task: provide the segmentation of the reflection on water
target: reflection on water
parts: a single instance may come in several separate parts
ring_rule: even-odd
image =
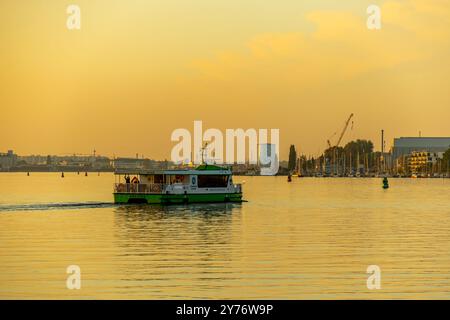
[[[450,298],[450,199],[448,195],[450,180],[434,179],[391,179],[389,190],[382,190],[380,179],[295,179],[289,185],[283,177],[246,177],[244,196],[249,202],[241,204],[211,204],[164,206],[128,205],[112,205],[111,186],[114,178],[110,175],[83,177],[69,174],[63,179],[54,174],[34,174],[29,177],[19,174],[0,174],[0,298],[111,298],[115,299],[220,298],[275,298],[279,299],[318,298],[326,299],[345,298]],[[66,285],[66,267],[73,264],[79,265],[82,273],[82,290],[67,290]],[[379,265],[382,273],[381,290],[368,290],[366,268],[372,264]]]
[[[159,253],[170,250],[170,245],[192,244],[193,245],[205,246],[213,244],[225,244],[230,235],[230,229],[232,222],[232,214],[235,219],[239,219],[241,204],[203,204],[181,205],[171,206],[123,205],[115,208],[114,231],[117,237],[119,246],[123,246],[127,248],[132,247],[138,240],[142,246],[138,249],[140,250],[145,247],[154,250]],[[130,255],[130,252],[126,252],[125,255]]]
[[[86,202],[84,203],[41,203],[19,204],[8,204],[4,205],[0,204],[0,212],[6,211],[13,211],[11,212],[20,211],[34,211],[39,210],[37,211],[50,210],[72,209],[89,208],[96,208],[111,207],[115,205],[110,202]]]
[[[233,235],[232,228],[233,220],[240,219],[240,204],[197,204],[195,205],[167,206],[120,206],[115,209],[114,230],[116,246],[119,250],[116,255],[116,259],[129,261],[121,271],[121,281],[127,284],[119,285],[121,289],[130,291],[139,295],[146,291],[151,296],[163,294],[162,298],[186,298],[184,290],[194,283],[198,283],[198,288],[191,288],[191,294],[203,287],[211,287],[210,281],[221,282],[227,273],[230,277],[229,265],[231,260],[230,243]],[[206,298],[206,295],[198,295],[197,298]],[[129,268],[129,263],[133,263],[133,268]]]
[[[150,206],[144,205],[117,205],[114,211],[118,214],[129,214],[146,217],[157,217],[157,219],[170,218],[181,218],[187,215],[191,218],[198,218],[203,217],[207,219],[218,216],[227,216],[233,212],[241,208],[242,204],[228,203],[207,203],[205,204],[173,205],[154,205]]]

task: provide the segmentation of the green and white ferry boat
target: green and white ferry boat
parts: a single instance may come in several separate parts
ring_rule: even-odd
[[[208,164],[202,164],[195,168],[169,170],[153,171],[140,170],[136,171],[124,170],[115,170],[116,182],[114,185],[114,202],[118,204],[135,203],[162,204],[231,202],[242,202],[242,185],[233,183],[231,168]]]

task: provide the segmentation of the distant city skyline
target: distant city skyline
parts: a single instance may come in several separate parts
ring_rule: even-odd
[[[66,26],[66,3],[54,2],[5,0],[0,2],[0,109],[1,113],[0,148],[2,152],[12,149],[19,154],[52,154],[89,153],[95,148],[101,154],[111,157],[115,154],[132,157],[137,153],[156,159],[169,159],[173,144],[170,140],[170,133],[177,128],[192,129],[193,120],[202,120],[206,128],[280,128],[280,159],[287,159],[290,144],[296,145],[300,153],[318,156],[327,146],[327,139],[335,140],[349,114],[354,113],[353,128],[346,133],[341,144],[357,139],[370,139],[380,149],[380,130],[384,129],[387,150],[396,136],[450,136],[450,97],[448,90],[450,63],[450,8],[447,3],[437,0],[376,0],[382,14],[381,30],[370,30],[366,27],[368,0],[330,1],[266,1],[262,2],[229,0],[206,1],[134,2],[119,0],[112,5],[106,1],[76,1],[81,11],[82,24],[80,30],[68,30]]]
[[[435,137],[423,136],[419,136],[406,136],[394,137],[392,145],[389,144],[390,147],[385,149],[384,152],[389,153],[393,152],[393,156],[397,157],[399,148],[404,148],[405,150],[404,155],[413,151],[436,150],[443,152],[450,148],[450,135],[446,137]],[[47,154],[43,153],[27,154],[19,154],[13,149],[9,149],[5,150],[0,150],[0,155],[5,155],[9,154],[21,157],[22,158],[45,158],[49,156],[63,158],[77,157],[84,158],[88,157],[109,158],[112,160],[121,158],[126,159],[145,159],[159,161],[172,161],[167,158],[160,159],[141,153],[136,153],[133,155],[125,155],[114,153],[111,155],[98,153],[96,149],[93,149],[91,153],[81,153],[77,152],[67,153],[57,153]],[[312,155],[299,151],[297,156],[310,156],[314,157],[317,155]],[[282,159],[280,161],[287,163],[288,159]],[[338,146],[343,147],[348,143],[346,142]],[[374,149],[374,152],[380,152],[381,150]],[[368,139],[364,139],[366,140],[374,142],[374,140]],[[353,141],[360,140],[358,139],[352,140]],[[327,151],[325,147],[323,151]],[[247,152],[245,156],[249,156]],[[323,155],[322,152],[319,156]]]

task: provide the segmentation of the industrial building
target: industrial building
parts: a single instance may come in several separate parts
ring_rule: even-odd
[[[400,158],[411,154],[414,152],[426,152],[435,153],[444,152],[450,149],[450,137],[401,137],[394,139],[394,144],[392,148],[392,160],[395,161]]]

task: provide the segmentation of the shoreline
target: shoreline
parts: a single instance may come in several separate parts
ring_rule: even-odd
[[[292,180],[307,178],[331,178],[336,179],[343,178],[362,179],[375,178],[377,179],[385,177],[395,179],[450,179],[450,175],[446,174],[441,174],[438,176],[414,176],[410,175],[404,176],[399,176],[387,174],[388,175],[366,176],[349,176],[345,175],[339,176],[324,176],[308,175],[297,177],[299,176],[292,176]],[[114,170],[94,170],[90,169],[88,170],[54,170],[28,171],[24,170],[2,171],[0,169],[0,174],[5,173],[22,173],[26,174],[31,173],[76,173],[81,175],[83,173],[114,173]],[[233,176],[238,177],[288,177],[288,174],[279,174],[272,176],[267,176],[255,174],[251,174],[247,175],[243,174],[233,174]]]

